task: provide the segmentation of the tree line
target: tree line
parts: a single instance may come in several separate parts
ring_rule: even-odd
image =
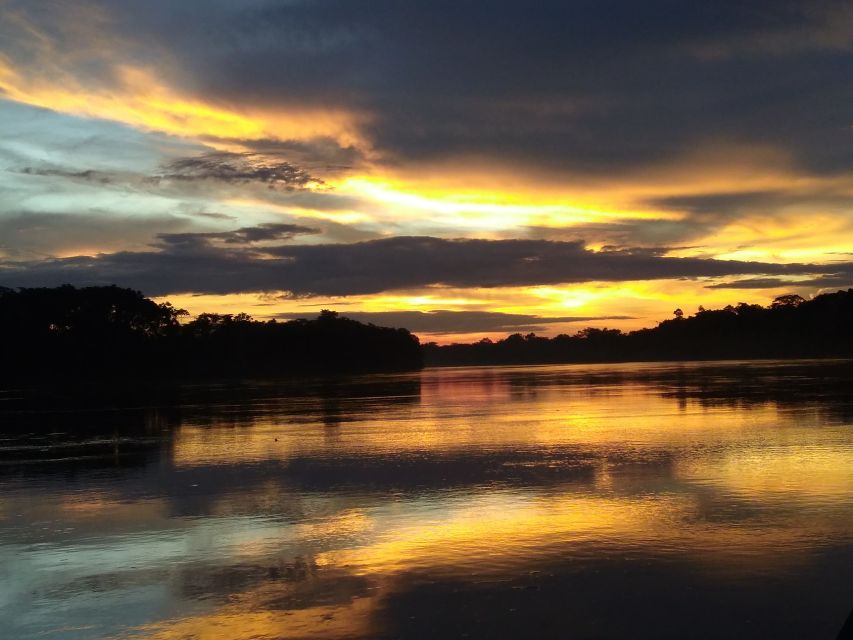
[[[716,310],[702,309],[690,317],[677,309],[673,318],[659,323],[656,327],[625,333],[618,329],[587,328],[575,334],[550,338],[516,333],[497,341],[486,339],[470,344],[420,344],[418,338],[405,329],[380,327],[355,321],[325,310],[314,320],[258,321],[245,314],[202,314],[191,320],[186,312],[167,303],[156,303],[136,291],[115,286],[78,288],[66,285],[53,288],[0,289],[0,333],[3,337],[1,379],[16,380],[62,379],[71,376],[106,378],[136,376],[163,379],[205,376],[222,377],[413,370],[428,365],[518,364],[660,360],[826,357],[853,357],[853,289],[819,295],[808,301],[796,295],[779,296],[767,307],[742,303]]]
[[[74,376],[106,378],[134,376],[170,379],[197,376],[221,377],[419,369],[422,365],[422,353],[418,338],[406,330],[380,327],[341,317],[336,312],[323,310],[315,320],[257,321],[246,315],[204,313],[189,321],[187,312],[166,303],[159,304],[143,296],[140,292],[115,286],[77,288],[69,285],[53,288],[0,289],[0,334],[3,338],[1,378],[17,380],[59,379]]]
[[[552,338],[516,333],[497,341],[485,339],[475,343],[442,345],[428,343],[423,346],[426,365],[516,364],[631,361],[768,358],[853,357],[853,289],[818,295],[809,301],[792,294],[779,296],[768,306],[742,303],[716,310],[700,309],[689,318],[678,308],[674,313],[674,318],[661,322],[655,327],[625,333],[618,329],[586,328],[572,336],[563,334]]]

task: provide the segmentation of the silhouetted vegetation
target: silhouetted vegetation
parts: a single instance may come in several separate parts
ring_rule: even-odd
[[[4,336],[2,378],[8,380],[67,379],[68,375],[92,378],[154,377],[158,378],[225,377],[419,369],[424,360],[431,365],[508,364],[759,358],[853,357],[853,289],[820,295],[809,301],[795,295],[778,296],[768,307],[743,303],[717,310],[702,309],[688,318],[680,309],[656,327],[625,333],[617,329],[587,328],[574,335],[560,335],[553,338],[514,334],[502,340],[440,346],[430,342],[421,349],[417,338],[405,329],[383,328],[341,317],[334,311],[323,311],[316,320],[256,321],[245,314],[227,315],[204,313],[189,321],[186,311],[152,301],[135,291],[114,286],[81,288],[66,285],[58,288],[0,289],[0,335]]]
[[[110,378],[118,376],[177,378],[192,376],[236,376],[418,369],[423,363],[418,339],[406,330],[377,327],[341,317],[333,311],[323,311],[316,320],[256,321],[244,314],[231,315],[203,314],[186,323],[186,312],[167,304],[158,304],[135,291],[114,286],[77,288],[68,285],[56,288],[0,289],[0,334],[4,337],[1,378],[15,380],[37,380],[71,376]]]
[[[636,360],[678,360],[768,358],[853,357],[853,288],[805,300],[797,295],[779,296],[767,307],[743,303],[718,310],[700,309],[695,315],[686,317],[680,308],[675,311],[673,319],[661,322],[657,327],[625,333],[616,329],[587,328],[572,336],[560,335],[553,338],[516,334],[499,341],[484,340],[471,344],[438,345],[434,343],[424,345],[425,361],[430,365],[511,364],[631,361]]]

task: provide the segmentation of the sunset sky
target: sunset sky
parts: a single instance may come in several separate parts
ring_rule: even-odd
[[[672,316],[672,311],[750,302],[765,304],[784,292],[807,296],[853,286],[853,3],[819,1],[700,3],[677,1],[478,2],[433,0],[113,0],[95,1],[0,0],[0,286],[119,284],[196,312],[247,312],[259,319],[308,317],[327,307],[361,320],[410,328],[424,340],[468,340],[517,332],[573,333],[588,325],[636,329]]]

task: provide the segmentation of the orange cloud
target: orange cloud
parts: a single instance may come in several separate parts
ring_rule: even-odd
[[[114,69],[117,83],[114,87],[87,87],[71,74],[65,72],[59,82],[24,76],[9,61],[0,59],[0,90],[7,99],[75,115],[112,120],[149,130],[162,132],[187,138],[201,137],[246,140],[272,139],[291,140],[308,140],[320,137],[331,137],[344,146],[366,144],[358,132],[358,117],[342,110],[305,107],[274,111],[213,104],[184,94],[160,81],[152,70],[118,63]]]
[[[203,99],[178,86],[180,62],[164,51],[152,50],[149,44],[132,43],[112,32],[111,15],[101,7],[75,3],[52,7],[50,29],[43,28],[12,5],[0,7],[3,26],[0,35],[16,46],[9,48],[16,53],[0,54],[0,94],[7,99],[68,114],[117,121],[131,126],[188,138],[255,140],[308,140],[320,137],[332,138],[343,146],[368,146],[359,131],[365,117],[340,108],[312,105],[290,105],[275,109],[215,102]],[[148,65],[138,64],[139,51],[144,51],[146,60],[157,61]]]

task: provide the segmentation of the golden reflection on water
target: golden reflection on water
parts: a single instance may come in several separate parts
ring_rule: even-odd
[[[519,500],[517,496],[503,496],[450,510],[432,521],[383,530],[374,544],[317,554],[317,566],[344,567],[357,574],[385,574],[416,569],[428,569],[432,574],[505,573],[549,563],[557,555],[564,557],[609,553],[693,555],[695,548],[703,549],[702,564],[719,571],[744,572],[743,558],[749,558],[752,570],[759,565],[768,572],[801,561],[796,555],[779,559],[778,549],[812,546],[849,537],[849,514],[842,511],[800,519],[781,527],[778,522],[760,520],[746,526],[741,522],[707,522],[693,496],[672,494],[658,497],[612,498],[547,495],[528,501]]]
[[[720,488],[748,499],[758,499],[763,502],[776,501],[787,503],[809,502],[842,503],[853,495],[853,449],[834,446],[796,446],[791,450],[770,446],[765,449],[755,448],[728,452],[719,459],[697,459],[678,464],[677,476],[686,481],[713,484]]]
[[[506,572],[513,563],[536,564],[536,556],[552,545],[566,545],[565,550],[592,540],[604,541],[611,536],[620,538],[620,544],[634,545],[655,538],[688,507],[679,497],[653,501],[561,496],[540,496],[530,499],[511,494],[501,493],[452,507],[425,521],[385,529],[377,542],[361,547],[321,553],[315,559],[319,566],[345,566],[355,573],[381,574],[426,567],[435,572]]]
[[[108,483],[84,490],[57,489],[35,500],[27,486],[0,497],[0,517],[20,513],[55,530],[30,535],[9,549],[21,586],[0,588],[0,606],[64,580],[66,597],[85,598],[88,582],[164,589],[157,613],[106,636],[161,639],[369,637],[382,632],[389,599],[412,586],[412,575],[431,580],[514,580],[532,574],[550,575],[570,565],[578,570],[618,560],[684,564],[709,581],[755,584],[807,576],[821,553],[853,544],[853,449],[848,398],[835,407],[825,399],[785,403],[785,392],[754,397],[707,381],[571,378],[580,369],[543,367],[527,369],[462,369],[419,373],[416,393],[382,396],[340,389],[333,394],[269,397],[246,406],[226,403],[186,417],[168,441],[159,463],[142,474],[147,482],[167,471],[168,496],[146,485],[132,493]]]
[[[266,585],[240,594],[226,605],[204,614],[135,629],[143,637],[164,640],[191,638],[323,638],[366,637],[376,630],[375,611],[386,594],[394,590],[397,577],[416,570],[427,571],[433,579],[462,576],[494,577],[548,569],[556,558],[649,554],[659,559],[668,555],[689,557],[695,568],[711,575],[727,574],[767,576],[797,569],[808,570],[809,550],[823,540],[849,540],[849,513],[836,513],[823,518],[798,520],[790,526],[774,526],[764,521],[747,527],[737,522],[704,522],[691,495],[625,498],[573,497],[569,495],[541,495],[528,499],[515,494],[501,493],[466,501],[416,522],[397,526],[368,521],[363,513],[346,513],[304,533],[340,533],[340,528],[378,531],[377,540],[366,545],[319,553],[313,559],[316,581],[335,582],[342,574],[374,578],[372,595],[344,596],[339,604],[282,605],[287,587]]]
[[[176,466],[273,461],[352,454],[367,457],[388,454],[432,455],[477,450],[512,450],[518,446],[584,452],[593,462],[592,484],[525,491],[482,488],[470,493],[450,491],[445,498],[425,505],[414,502],[394,509],[348,510],[296,528],[300,537],[340,538],[345,544],[312,555],[317,576],[347,574],[375,579],[381,591],[393,590],[394,577],[418,570],[431,576],[510,575],[547,566],[557,558],[587,558],[610,554],[680,557],[712,575],[782,574],[807,563],[815,547],[850,541],[850,498],[853,493],[853,451],[845,428],[823,427],[822,442],[814,442],[814,424],[820,417],[789,410],[767,401],[744,406],[714,405],[691,399],[674,400],[664,388],[640,384],[565,387],[542,384],[515,389],[501,372],[452,372],[423,384],[419,402],[379,411],[370,402],[335,424],[331,440],[326,421],[282,421],[279,416],[257,415],[248,429],[235,429],[220,439],[212,437],[207,425],[185,427],[173,445]],[[272,596],[266,588],[242,595],[249,600],[157,630],[152,638],[213,637],[220,631],[247,625],[242,633],[264,637],[342,637],[367,633],[377,596],[357,597],[341,605],[249,613],[245,610],[268,607]],[[649,452],[666,452],[672,462],[662,470],[644,456]],[[760,516],[742,517],[758,509]]]
[[[143,637],[153,640],[221,640],[231,638],[273,639],[317,638],[321,639],[367,637],[375,630],[372,615],[379,596],[356,598],[343,604],[312,606],[304,608],[278,609],[270,606],[270,602],[281,596],[279,587],[264,587],[239,595],[234,601],[207,614],[182,618],[168,623],[147,625],[132,631],[132,637]]]
[[[221,429],[208,423],[184,426],[174,440],[173,462],[178,465],[228,464],[266,460],[284,461],[293,457],[355,452],[359,454],[465,450],[493,447],[579,444],[587,448],[624,447],[673,447],[711,439],[718,443],[741,442],[748,436],[762,444],[780,435],[768,432],[768,427],[796,427],[800,419],[769,404],[750,407],[749,411],[734,411],[729,407],[708,407],[692,401],[680,406],[654,389],[638,386],[605,391],[544,389],[531,398],[495,397],[491,386],[484,388],[468,383],[465,392],[455,402],[434,391],[425,392],[416,406],[383,407],[381,399],[332,428],[331,434],[323,421],[287,421],[276,415],[259,414],[246,424]]]

